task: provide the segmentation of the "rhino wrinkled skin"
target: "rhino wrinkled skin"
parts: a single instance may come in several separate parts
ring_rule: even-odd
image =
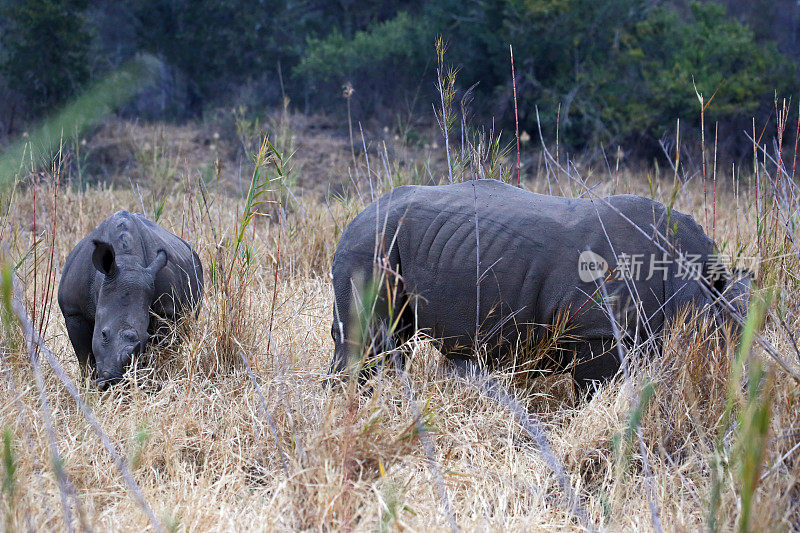
[[[487,347],[490,361],[523,341],[542,338],[559,317],[567,317],[569,341],[560,354],[562,366],[573,362],[572,371],[577,387],[613,377],[619,367],[614,331],[605,304],[598,304],[599,285],[604,284],[626,337],[641,341],[656,336],[681,308],[692,304],[718,318],[726,314],[713,296],[723,293],[744,311],[749,281],[732,279],[728,271],[712,280],[708,275],[715,244],[690,216],[667,209],[663,204],[633,195],[572,199],[532,193],[495,180],[478,180],[445,186],[404,186],[395,188],[362,211],[345,229],[335,252],[332,273],[335,302],[331,334],[336,344],[330,374],[337,374],[362,357],[398,346],[418,330],[437,340],[440,350],[458,366],[470,361],[477,347]],[[665,262],[660,275],[605,280],[603,269],[613,269],[620,254],[649,254],[664,260],[664,248],[700,259],[701,276],[683,280],[676,261]],[[358,311],[376,301],[372,312]]]
[[[142,351],[154,332],[155,321],[150,312],[163,319],[177,320],[183,313],[197,308],[202,299],[203,283],[202,265],[198,256],[185,241],[138,214],[119,211],[102,222],[76,245],[65,262],[58,293],[58,302],[65,320],[69,338],[82,368],[90,366],[99,386],[104,388],[121,380],[133,357]]]

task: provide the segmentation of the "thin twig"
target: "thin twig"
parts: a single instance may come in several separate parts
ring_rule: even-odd
[[[438,87],[440,94],[442,109],[442,121],[441,126],[444,134],[446,155],[447,159],[449,184],[453,184],[452,169],[449,144],[449,127],[447,121],[447,110],[445,109],[444,94],[444,89],[441,82],[441,72],[439,75]]]
[[[474,349],[477,355],[479,339],[480,315],[480,300],[481,296],[480,291],[481,278],[480,271],[480,247],[479,228],[476,184],[474,179],[471,182],[473,190],[474,203],[474,207],[476,250],[476,313],[475,326]]]
[[[370,189],[371,201],[375,202],[375,197],[372,180],[372,176],[370,166],[369,158],[366,145],[365,140],[363,129],[360,121],[358,122],[359,126],[361,137],[365,158],[367,169],[367,173],[368,181]]]
[[[454,368],[459,376],[465,379],[482,391],[490,398],[510,410],[516,417],[523,429],[533,441],[538,451],[547,465],[554,474],[566,498],[569,510],[588,531],[594,531],[595,529],[574,490],[563,465],[553,452],[547,438],[546,432],[518,401],[498,382],[477,364],[468,367],[455,361]]]
[[[262,394],[261,389],[251,368],[243,352],[239,352],[240,357],[244,363],[251,380],[259,398],[262,409],[266,418],[277,447],[283,471],[287,479],[290,477],[284,453],[277,433],[277,429],[267,407],[266,402]]]
[[[631,405],[632,410],[640,400],[634,392],[630,379],[630,373],[628,365],[628,361],[616,318],[611,309],[609,302],[609,296],[605,284],[601,284],[600,287],[603,297],[603,304],[611,324],[617,351],[625,382],[629,389]],[[645,475],[645,480],[648,490],[648,499],[651,515],[651,520],[654,530],[660,533],[663,531],[659,516],[658,505],[653,484],[653,475],[649,462],[642,432],[641,424],[638,424],[636,428],[641,457]]]
[[[283,219],[279,213],[279,225],[275,259],[274,263],[273,292],[271,304],[270,315],[269,328],[268,332],[266,353],[269,354],[274,322],[275,311],[278,291],[279,273],[280,264],[281,238],[283,231]],[[281,212],[283,209],[281,206]]]
[[[800,440],[788,451],[767,471],[761,476],[760,481],[762,481],[775,471],[779,466],[783,465],[783,461],[789,457],[792,453],[800,447]]]
[[[400,360],[397,350],[392,350],[393,362],[400,375],[407,401],[411,407],[414,423],[427,460],[428,466],[433,476],[434,485],[445,513],[451,531],[456,532],[460,531],[447,492],[436,455],[435,449],[422,418],[422,413],[415,399],[408,375]]]
[[[521,187],[521,166],[520,147],[519,124],[518,115],[517,98],[516,81],[513,54],[513,49],[511,44],[509,44],[511,68],[512,72],[512,80],[513,94],[515,118],[516,147],[517,157],[518,187]]]
[[[63,463],[57,445],[55,433],[52,423],[51,410],[37,352],[37,347],[31,338],[35,333],[32,325],[25,333],[25,338],[31,363],[34,370],[35,381],[39,394],[41,412],[44,422],[48,439],[52,461],[52,465],[55,472],[64,516],[65,526],[68,532],[73,533],[72,516],[68,500],[66,475],[63,468]]]
[[[44,355],[57,377],[65,387],[113,460],[134,498],[147,516],[153,529],[159,532],[163,532],[164,528],[147,501],[140,487],[133,476],[127,464],[103,430],[98,420],[91,409],[82,398],[73,382],[52,352],[35,331],[18,293],[12,301],[12,308],[22,326],[29,349],[33,350],[37,348]]]

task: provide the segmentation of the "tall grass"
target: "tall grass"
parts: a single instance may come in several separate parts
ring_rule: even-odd
[[[207,209],[200,190],[167,198],[161,223],[178,232],[185,202],[194,201],[195,215],[190,237],[216,281],[209,279],[206,308],[183,335],[184,343],[157,349],[153,369],[135,378],[138,385],[101,394],[91,389],[81,390],[114,443],[137,442],[142,417],[148,417],[148,437],[137,446],[134,474],[157,514],[170,507],[183,527],[268,524],[277,529],[331,527],[366,529],[388,522],[394,527],[447,527],[417,423],[421,421],[431,442],[456,523],[464,529],[560,525],[575,527],[568,506],[546,497],[555,478],[541,458],[527,450],[528,440],[511,412],[500,409],[480,392],[448,378],[447,364],[421,339],[406,356],[411,399],[399,378],[378,373],[375,395],[368,398],[325,392],[321,386],[333,349],[329,338],[331,294],[325,274],[329,266],[314,259],[319,239],[334,240],[338,228],[358,211],[357,195],[329,205],[303,197],[306,211],[286,212],[284,226],[258,215],[258,185],[268,173],[255,180],[254,192],[238,200],[211,190]],[[712,486],[710,463],[729,380],[723,344],[705,344],[691,333],[689,320],[677,325],[665,347],[667,358],[631,372],[633,384],[652,380],[654,393],[632,416],[627,392],[616,383],[604,388],[591,402],[575,404],[572,396],[548,385],[549,376],[529,378],[519,401],[537,413],[548,431],[553,454],[564,462],[566,472],[591,522],[625,528],[651,523],[639,446],[625,448],[628,459],[615,459],[614,434],[629,443],[631,428],[641,427],[665,530],[695,527],[706,520]],[[46,368],[45,383],[54,408],[54,427],[60,447],[72,450],[65,464],[92,525],[110,525],[120,518],[145,526],[112,476],[103,473],[103,454],[77,438],[84,424]],[[763,460],[772,473],[765,480],[740,490],[739,481],[719,483],[718,527],[738,525],[740,494],[751,493],[749,523],[789,524],[794,516],[786,505],[794,472],[790,456],[778,463],[797,439],[765,440],[758,424],[725,435],[763,442]],[[138,205],[137,194],[127,191],[66,190],[61,191],[58,223],[65,241],[56,241],[54,265],[62,262],[72,243],[95,222],[90,216],[76,216],[80,205],[90,205],[97,216],[119,205]],[[776,369],[768,386],[770,405],[771,434],[777,436],[797,426],[791,402],[795,382]],[[9,520],[17,527],[26,515],[60,523],[57,502],[22,480]],[[60,320],[53,316],[45,338],[74,377],[78,372]],[[30,449],[16,438],[16,480],[37,479],[32,460],[47,448],[44,441]],[[693,185],[654,182],[654,195],[672,200],[676,209],[689,210]],[[33,190],[24,187],[9,214],[15,221],[29,214]],[[245,353],[261,392],[259,396],[243,366],[227,358],[211,365],[222,352],[233,358]],[[736,215],[726,207],[719,210],[720,231],[730,236]],[[650,188],[634,175],[625,175],[621,185],[633,191]],[[791,345],[776,331],[763,333],[781,351]],[[755,399],[752,408],[733,406],[732,412],[767,413]],[[30,371],[18,365],[13,370],[17,383],[25,383]],[[751,471],[735,468],[735,479],[754,479]],[[36,199],[52,197],[52,190],[42,183]],[[210,362],[205,372],[191,362],[198,357]],[[25,405],[37,405],[29,391],[21,398]],[[17,435],[20,426],[12,419],[4,422]],[[47,261],[38,261],[39,273],[48,269]],[[290,478],[282,471],[281,449]],[[613,176],[600,187],[612,188]]]
[[[346,184],[349,169],[357,178],[334,200],[297,192],[305,176],[289,165],[312,149],[294,137],[288,107],[272,128],[283,131],[284,144],[239,119],[242,133],[230,141],[253,153],[241,196],[224,186],[220,162],[190,161],[186,167],[169,165],[167,151],[153,154],[152,169],[169,168],[170,187],[157,194],[159,223],[190,241],[207,267],[204,309],[166,334],[181,341],[154,345],[127,385],[102,392],[82,380],[59,313],[52,310],[59,271],[71,247],[101,220],[119,208],[135,209],[161,185],[144,179],[130,188],[74,187],[65,179],[59,158],[50,161],[43,176],[21,182],[5,204],[2,219],[3,255],[2,420],[2,501],[5,529],[166,529],[523,530],[580,529],[748,530],[796,528],[800,521],[796,502],[800,477],[797,379],[800,356],[796,341],[799,202],[790,161],[753,136],[755,169],[751,186],[746,178],[734,188],[720,179],[709,210],[717,241],[740,256],[759,253],[764,260],[755,280],[752,312],[744,320],[742,340],[690,313],[676,320],[663,335],[661,357],[649,357],[646,345],[636,345],[622,354],[627,371],[586,400],[574,396],[568,376],[530,372],[531,360],[548,355],[570,332],[567,324],[555,324],[553,338],[532,350],[520,347],[492,378],[499,386],[453,379],[450,365],[421,334],[402,347],[383,344],[399,318],[392,315],[383,332],[367,327],[376,291],[362,290],[360,354],[371,348],[405,359],[405,364],[374,366],[370,395],[360,394],[353,379],[343,392],[323,388],[333,349],[330,333],[333,300],[329,276],[332,253],[342,229],[374,196],[357,192],[371,185],[376,197],[397,183],[463,180],[478,176],[511,179],[514,165],[498,133],[469,126],[462,103],[463,143],[452,143],[455,70],[451,78],[442,53],[438,80],[442,89],[439,118],[446,145],[436,159],[371,145],[369,127],[363,130],[361,158],[344,143],[344,166],[331,170]],[[651,196],[700,220],[707,207],[706,184],[691,180],[677,131],[670,176],[645,178],[622,167],[584,173],[564,154],[549,157],[542,137],[544,171],[521,184],[529,189],[575,196],[629,192]],[[24,306],[13,310],[13,278],[25,283]],[[31,335],[21,335],[17,316],[31,316]],[[217,179],[197,179],[200,167],[217,168]],[[45,395],[51,412],[49,432],[42,407]],[[28,353],[31,345],[41,364],[38,373]],[[53,464],[54,448],[63,460]],[[59,468],[68,483],[59,485]]]

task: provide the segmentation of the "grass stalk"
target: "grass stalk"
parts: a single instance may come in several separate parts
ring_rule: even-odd
[[[711,471],[712,479],[707,524],[709,531],[714,532],[720,530],[717,516],[721,498],[723,478],[725,477],[724,471],[727,467],[725,448],[725,438],[729,431],[734,410],[738,402],[745,362],[749,358],[754,342],[757,337],[757,329],[765,316],[771,298],[767,296],[756,299],[748,314],[735,360],[731,366],[723,415],[718,425]],[[752,496],[752,492],[755,488],[752,484],[747,487],[749,491],[748,498]],[[748,516],[743,508],[740,518],[747,520]],[[760,383],[750,384],[757,388]]]
[[[156,516],[131,472],[129,466],[103,430],[99,422],[92,411],[82,398],[74,384],[60,363],[35,330],[22,302],[16,297],[12,299],[11,306],[22,327],[29,352],[34,353],[38,350],[45,357],[56,376],[66,388],[70,395],[112,459],[136,501],[146,514],[151,525],[156,532],[164,532],[162,524]]]
[[[444,136],[448,175],[448,183],[453,184],[453,175],[451,159],[449,136],[454,119],[452,108],[452,104],[455,93],[455,85],[456,71],[452,68],[445,69],[444,58],[447,46],[442,37],[440,35],[435,43],[438,64],[437,69],[437,89],[439,93],[441,109],[438,115],[440,127]]]
[[[516,80],[513,55],[513,48],[511,44],[509,44],[510,58],[512,74],[512,82],[515,118],[515,135],[516,141],[517,163],[517,186],[521,188],[521,167],[520,146],[519,125],[517,99]]]
[[[602,300],[605,311],[612,327],[617,352],[626,385],[629,389],[631,410],[626,436],[631,437],[635,433],[639,442],[640,453],[645,474],[651,518],[651,524],[654,530],[659,533],[663,531],[660,518],[651,469],[643,436],[640,423],[643,412],[653,393],[652,385],[645,385],[640,396],[636,398],[631,378],[628,359],[617,319],[611,307],[605,282],[599,286],[602,293]]]
[[[268,409],[263,395],[261,389],[249,363],[246,358],[243,352],[238,353],[246,368],[251,381],[258,395],[261,407],[275,442],[281,463],[281,467],[287,479],[290,477],[285,455],[277,432],[277,428],[271,415]]]

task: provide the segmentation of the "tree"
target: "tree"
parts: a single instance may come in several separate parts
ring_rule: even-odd
[[[357,101],[374,111],[376,107],[391,106],[418,87],[425,68],[426,56],[432,56],[434,32],[430,25],[420,18],[402,12],[391,20],[373,24],[363,31],[357,31],[350,40],[337,30],[322,39],[309,39],[306,55],[295,70],[295,76],[324,94],[331,100],[340,99],[341,87],[348,82],[356,89]]]
[[[758,44],[751,28],[725,16],[725,7],[711,2],[690,2],[690,21],[681,20],[673,10],[658,8],[646,19],[635,26],[626,42],[627,68],[634,69],[642,90],[636,95],[639,104],[620,108],[620,122],[626,124],[621,133],[646,132],[654,139],[659,138],[677,117],[685,124],[698,127],[700,122],[699,104],[694,88],[702,94],[708,106],[706,112],[707,124],[719,121],[724,127],[732,126],[735,133],[748,128],[751,119],[765,109],[769,109],[774,93],[789,95],[797,83],[797,73],[788,60],[778,52],[774,43]]]
[[[9,90],[17,95],[23,107],[21,111],[26,118],[35,118],[62,102],[79,90],[90,76],[88,56],[90,37],[84,26],[82,12],[86,6],[85,0],[27,0],[12,4],[3,11],[8,24],[0,39],[4,51],[0,68]]]

